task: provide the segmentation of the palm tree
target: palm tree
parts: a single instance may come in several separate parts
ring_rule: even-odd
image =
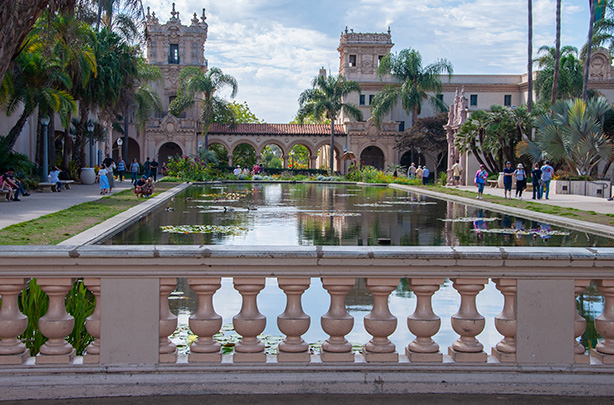
[[[377,70],[379,77],[391,74],[396,83],[385,87],[375,98],[372,115],[377,125],[385,114],[389,112],[400,99],[404,111],[408,114],[412,113],[412,126],[422,110],[422,102],[427,99],[439,112],[447,111],[448,107],[436,97],[429,95],[429,93],[440,93],[442,89],[442,83],[440,79],[440,74],[447,72],[450,77],[454,71],[450,62],[445,59],[441,59],[423,68],[420,52],[412,49],[404,49],[396,55],[388,55],[383,58]]]
[[[568,99],[581,96],[582,92],[583,78],[583,71],[582,62],[578,58],[577,48],[570,46],[562,46],[561,51],[559,74],[557,82],[557,97],[560,99]],[[537,53],[541,55],[535,61],[541,70],[538,72],[535,83],[536,91],[538,98],[543,99],[549,96],[552,92],[554,81],[555,70],[556,50],[554,47],[542,46]]]
[[[587,102],[579,98],[572,100],[559,100],[552,107],[551,113],[544,114],[537,119],[538,132],[534,142],[526,140],[518,144],[518,156],[529,156],[535,161],[547,158],[553,161],[566,163],[571,170],[581,176],[589,175],[598,164],[611,158],[614,153],[614,145],[611,139],[604,134],[603,127],[605,120],[605,115],[612,109],[606,98],[601,97],[592,99]]]
[[[180,71],[177,96],[172,102],[169,107],[169,112],[177,117],[186,110],[192,107],[195,103],[197,97],[202,97],[200,104],[200,110],[201,130],[205,137],[205,151],[208,151],[208,131],[212,123],[216,121],[234,124],[235,120],[235,116],[232,109],[227,101],[216,94],[223,88],[230,88],[231,92],[230,97],[234,99],[238,90],[238,85],[236,80],[233,76],[223,73],[221,69],[213,67],[204,73],[199,67],[189,66]]]
[[[309,116],[315,119],[319,119],[325,116],[330,120],[331,135],[330,154],[330,173],[333,174],[334,162],[334,124],[338,114],[342,111],[351,118],[360,121],[362,120],[362,113],[357,105],[344,103],[344,98],[351,93],[356,92],[360,92],[360,87],[358,83],[354,81],[347,81],[344,76],[329,76],[319,75],[312,80],[312,88],[303,91],[299,97],[299,108],[297,116],[301,125],[305,118]]]
[[[554,68],[552,86],[551,104],[554,104],[557,98],[557,91],[559,74],[560,64],[560,47],[561,25],[561,0],[557,0],[556,17],[556,34],[555,45]]]
[[[532,56],[533,52],[533,26],[532,22],[533,18],[532,9],[532,0],[528,0],[528,62],[527,66],[528,76],[528,95],[527,106],[529,114],[532,110],[533,106],[533,70],[532,72],[533,58]]]

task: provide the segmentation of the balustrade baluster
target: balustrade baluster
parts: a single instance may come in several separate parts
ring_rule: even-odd
[[[441,323],[440,318],[433,312],[432,305],[432,296],[440,287],[444,283],[444,279],[423,279],[413,278],[408,280],[410,289],[416,296],[416,308],[413,314],[409,315],[407,319],[408,328],[417,338],[410,343],[406,349],[406,354],[411,362],[442,362],[443,356],[439,349],[439,345],[431,339],[439,330]]]
[[[282,314],[277,317],[277,323],[280,330],[286,336],[283,342],[279,343],[277,360],[280,362],[309,362],[310,358],[309,345],[300,337],[309,330],[310,322],[310,316],[304,313],[301,303],[301,297],[304,292],[310,285],[310,278],[278,278],[278,286],[283,290],[287,297],[287,302],[285,310]]]
[[[191,331],[198,336],[197,340],[190,346],[189,362],[221,362],[221,345],[213,339],[213,336],[219,332],[222,325],[222,317],[215,312],[213,305],[213,296],[217,290],[221,287],[221,278],[211,277],[213,278],[189,278],[188,282],[192,290],[194,290],[198,296],[198,307],[196,313],[189,317],[189,324]]]
[[[29,356],[29,352],[21,341],[17,337],[24,332],[27,327],[28,318],[19,311],[18,302],[18,294],[25,288],[28,278],[11,278],[9,279],[0,279],[0,295],[3,299],[0,308],[0,365],[9,365],[22,364]]]
[[[177,280],[176,278],[160,278],[160,315],[159,336],[160,340],[159,349],[159,363],[174,363],[177,359],[177,349],[175,344],[168,338],[177,328],[177,317],[170,312],[169,303],[168,299],[171,292],[176,288]]]
[[[100,347],[101,325],[101,280],[98,278],[84,278],[83,283],[92,293],[95,297],[95,307],[94,311],[86,320],[86,328],[89,334],[94,338],[93,342],[89,344],[83,357],[83,363],[99,363],[100,359]]]
[[[363,353],[367,362],[398,362],[398,354],[395,350],[395,345],[387,338],[396,330],[397,324],[397,318],[390,312],[388,304],[388,298],[391,292],[395,290],[399,284],[399,278],[366,278],[366,286],[374,298],[374,302],[372,310],[364,319],[364,325],[367,332],[374,337],[363,347]]]
[[[587,323],[585,319],[578,312],[576,307],[574,326],[574,358],[575,363],[590,364],[590,356],[586,352],[585,348],[576,340],[585,332]],[[575,280],[574,297],[574,305],[576,305],[576,300],[579,295],[583,293],[586,288],[590,285],[590,280],[583,279],[581,280]]]
[[[74,358],[75,354],[75,350],[65,339],[72,331],[74,327],[74,318],[66,312],[65,301],[65,297],[72,287],[74,280],[69,278],[59,278],[53,279],[39,278],[36,283],[49,296],[49,306],[46,314],[40,318],[38,323],[40,332],[49,340],[41,346],[40,353],[36,358],[36,364],[69,364]]]
[[[236,277],[234,280],[234,288],[242,295],[242,306],[240,312],[233,317],[233,324],[236,332],[243,337],[235,346],[234,362],[266,362],[266,357],[264,350],[264,344],[256,337],[263,332],[266,326],[266,317],[260,313],[257,306],[257,295],[265,286],[265,277]]]
[[[495,326],[497,330],[504,338],[499,342],[491,350],[492,355],[496,357],[501,362],[516,362],[516,340],[515,340],[517,325],[515,305],[517,286],[516,280],[510,279],[493,279],[497,289],[504,295],[504,305],[501,313],[495,317]]]
[[[594,322],[596,330],[605,340],[597,344],[595,348],[591,350],[591,356],[595,358],[604,364],[614,364],[614,280],[599,280],[597,288],[602,294],[605,300],[604,309],[601,315],[597,316]]]
[[[449,355],[457,362],[487,362],[487,356],[483,350],[483,346],[475,337],[483,331],[485,324],[485,318],[477,311],[476,300],[476,296],[484,287],[484,285],[488,283],[488,279],[467,279],[458,278],[452,279],[454,288],[458,291],[461,296],[461,304],[458,312],[452,316],[451,322],[454,330],[461,337],[448,348]]]
[[[331,300],[329,311],[321,317],[321,325],[325,333],[329,334],[329,338],[323,343],[321,351],[321,360],[324,362],[354,362],[354,356],[352,352],[352,345],[345,339],[345,335],[351,332],[354,322],[354,318],[347,312],[345,304],[345,297],[355,284],[355,278],[344,278],[322,277],[322,282],[323,286],[329,293]]]

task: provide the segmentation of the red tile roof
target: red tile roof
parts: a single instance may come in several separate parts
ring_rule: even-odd
[[[330,125],[326,124],[238,124],[233,128],[226,124],[221,124],[215,123],[211,125],[208,135],[272,135],[309,136],[315,135],[318,136],[330,136]],[[342,125],[335,125],[335,135],[346,135],[345,127]]]

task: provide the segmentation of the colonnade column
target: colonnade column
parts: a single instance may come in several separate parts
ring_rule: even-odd
[[[177,349],[175,344],[168,338],[177,328],[177,317],[170,312],[168,299],[171,292],[176,288],[177,280],[176,278],[160,278],[160,318],[159,335],[160,339],[159,350],[159,363],[174,363],[177,359]]]
[[[493,279],[497,288],[504,296],[504,305],[501,313],[495,317],[495,326],[497,330],[505,338],[498,342],[491,350],[492,355],[496,357],[501,362],[516,362],[516,336],[517,324],[515,304],[517,288],[517,281],[514,279]]]
[[[597,344],[595,348],[591,350],[591,356],[605,364],[614,364],[614,280],[598,280],[597,289],[601,292],[604,297],[605,301],[603,312],[595,318],[594,322],[596,330],[605,340]]]
[[[84,278],[83,282],[89,291],[90,290],[95,297],[95,307],[94,311],[86,320],[86,327],[87,331],[94,339],[88,346],[83,357],[83,363],[100,363],[100,347],[101,325],[101,282],[100,278]]]
[[[396,330],[397,324],[397,318],[390,312],[388,304],[388,298],[391,292],[395,290],[399,284],[399,278],[366,278],[366,286],[373,296],[374,302],[372,310],[364,319],[364,325],[367,332],[374,337],[363,347],[363,353],[367,362],[398,362],[398,355],[395,350],[395,345],[387,338]]]
[[[266,357],[264,350],[264,344],[256,337],[263,332],[266,326],[266,317],[259,312],[257,305],[257,296],[261,290],[265,287],[265,277],[234,277],[234,288],[242,295],[242,306],[240,312],[233,317],[233,324],[236,332],[243,337],[235,346],[234,362],[266,362]]]
[[[310,155],[309,158],[310,169],[316,169],[316,165],[317,155],[314,156]]]
[[[36,364],[69,364],[74,358],[75,354],[75,350],[65,339],[73,330],[75,321],[73,317],[66,312],[65,301],[65,297],[72,287],[74,280],[70,278],[39,278],[36,283],[49,296],[49,306],[46,314],[38,320],[39,329],[43,335],[49,339],[40,349],[40,353],[36,359]]]
[[[285,311],[277,317],[277,323],[280,330],[287,337],[278,345],[278,362],[310,362],[310,358],[309,345],[303,340],[301,336],[308,331],[310,324],[310,316],[304,313],[301,303],[301,297],[304,292],[310,285],[310,278],[306,277],[302,278],[278,278],[278,286],[283,290],[287,297],[287,301]]]
[[[576,340],[585,332],[587,323],[585,319],[580,315],[576,309],[575,313],[574,328],[574,363],[590,364],[590,356],[586,352],[585,348]],[[586,279],[575,280],[574,293],[574,305],[578,296],[583,293],[586,288],[590,285],[590,280]]]
[[[432,305],[432,296],[440,287],[444,283],[444,279],[425,279],[413,278],[408,280],[410,289],[416,296],[416,308],[413,314],[409,315],[407,319],[408,328],[417,338],[406,347],[406,354],[411,362],[442,362],[443,356],[439,350],[439,346],[432,338],[440,329],[441,322],[440,318],[433,312]]]
[[[457,362],[487,362],[487,355],[483,350],[483,346],[475,337],[482,332],[485,326],[485,318],[477,311],[476,300],[476,296],[484,287],[484,285],[488,283],[488,279],[470,279],[456,278],[451,280],[453,281],[453,287],[458,291],[461,296],[461,302],[459,311],[452,316],[451,322],[454,330],[460,337],[448,350],[450,356]]]
[[[321,317],[321,325],[324,332],[328,334],[329,338],[323,343],[321,351],[321,358],[323,362],[354,362],[354,356],[352,352],[352,345],[345,339],[345,335],[351,332],[354,324],[354,319],[347,311],[345,305],[345,297],[355,284],[355,278],[350,278],[321,277],[323,286],[329,293],[331,299],[329,311]]]
[[[221,345],[213,339],[213,335],[217,334],[220,330],[223,322],[221,316],[215,312],[213,305],[213,296],[217,290],[221,287],[221,277],[204,277],[202,278],[188,278],[188,283],[191,289],[195,291],[198,296],[198,307],[196,312],[190,316],[189,321],[190,330],[198,336],[196,340],[190,347],[189,362],[220,362],[222,358],[221,355]]]
[[[0,279],[0,295],[2,299],[0,310],[0,365],[17,365],[22,364],[29,356],[29,352],[26,347],[17,337],[27,329],[28,318],[19,311],[18,300],[18,295],[25,287],[28,281],[28,278],[9,278],[7,279]]]

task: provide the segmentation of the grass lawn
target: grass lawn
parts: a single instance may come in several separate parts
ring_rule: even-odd
[[[74,236],[93,226],[98,224],[144,201],[136,198],[133,191],[129,189],[97,200],[80,204],[67,209],[32,220],[9,226],[0,230],[0,245],[54,245]],[[156,195],[173,187],[178,183],[156,183]]]
[[[533,202],[530,200],[506,199],[496,196],[485,194],[483,196],[483,201],[508,206],[524,209],[537,212],[571,218],[588,222],[598,223],[604,225],[610,225],[614,224],[614,214],[601,214],[594,211],[586,211],[573,208],[563,207],[547,204]],[[460,196],[475,199],[476,191],[468,191],[438,186],[427,186],[428,189],[445,194]]]

